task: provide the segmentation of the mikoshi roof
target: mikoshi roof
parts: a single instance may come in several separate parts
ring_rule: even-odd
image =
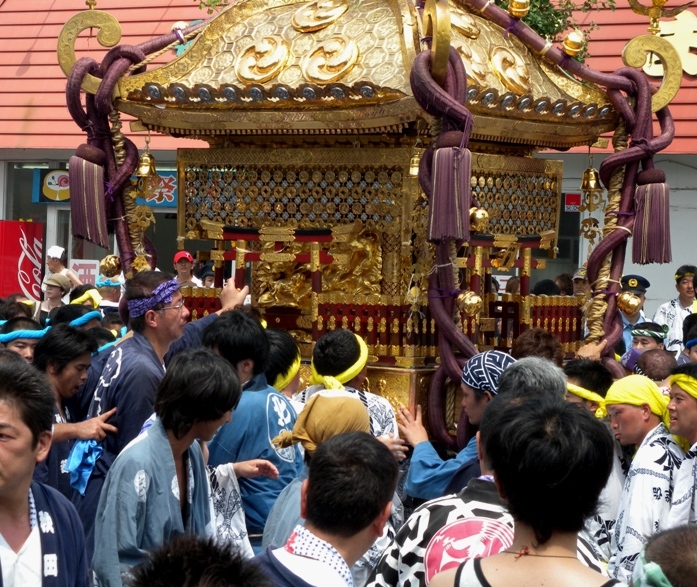
[[[117,110],[136,116],[147,128],[162,132],[195,137],[248,134],[342,134],[399,132],[426,116],[415,102],[408,78],[414,56],[422,49],[423,24],[411,5],[403,0],[317,0],[309,1],[243,0],[232,5],[200,28],[187,50],[166,65],[119,80]],[[614,129],[618,118],[602,89],[578,80],[536,55],[498,25],[454,2],[450,8],[452,27],[451,42],[463,59],[468,75],[467,106],[476,118],[471,140],[542,147],[564,148],[591,143],[601,134]]]

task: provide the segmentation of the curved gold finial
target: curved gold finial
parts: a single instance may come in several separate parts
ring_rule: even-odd
[[[629,67],[642,68],[646,62],[647,53],[652,53],[658,56],[663,66],[663,80],[659,89],[652,97],[652,111],[657,112],[669,104],[678,92],[682,79],[682,64],[678,53],[671,43],[664,39],[650,34],[646,34],[633,39],[624,47],[622,55],[623,62]]]
[[[656,35],[660,30],[659,23],[661,18],[673,17],[682,12],[692,4],[692,1],[677,7],[666,9],[664,7],[666,0],[652,0],[652,6],[646,6],[642,4],[637,0],[627,0],[633,12],[640,15],[648,16],[650,20],[648,31],[652,34]]]
[[[72,68],[77,60],[75,52],[75,42],[80,33],[89,28],[98,28],[97,41],[104,47],[113,47],[121,40],[121,28],[115,17],[108,13],[100,10],[91,9],[75,15],[67,21],[59,35],[57,51],[59,64],[66,77],[70,75]],[[89,94],[96,94],[102,80],[89,74],[84,77],[81,88]]]
[[[449,56],[451,26],[449,9],[447,0],[427,0],[423,12],[423,19],[425,34],[432,39],[431,44],[432,56],[431,73],[435,81],[442,86],[445,81]]]

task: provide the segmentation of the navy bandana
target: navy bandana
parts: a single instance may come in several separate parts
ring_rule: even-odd
[[[497,394],[499,378],[504,370],[510,365],[515,362],[514,358],[508,354],[500,351],[493,350],[480,353],[470,358],[463,369],[462,382],[473,389],[484,391],[489,391],[495,395]]]

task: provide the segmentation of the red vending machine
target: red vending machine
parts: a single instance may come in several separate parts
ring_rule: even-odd
[[[20,293],[35,301],[41,300],[41,284],[43,272],[44,223],[3,220],[0,224],[0,297],[4,297],[15,293]]]

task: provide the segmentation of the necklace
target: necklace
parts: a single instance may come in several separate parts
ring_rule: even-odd
[[[519,551],[511,550],[507,550],[501,551],[501,553],[514,554],[516,560],[524,556],[546,557],[553,558],[562,558],[577,559],[577,556],[573,555],[559,555],[547,554],[531,553],[528,546],[523,546]]]

